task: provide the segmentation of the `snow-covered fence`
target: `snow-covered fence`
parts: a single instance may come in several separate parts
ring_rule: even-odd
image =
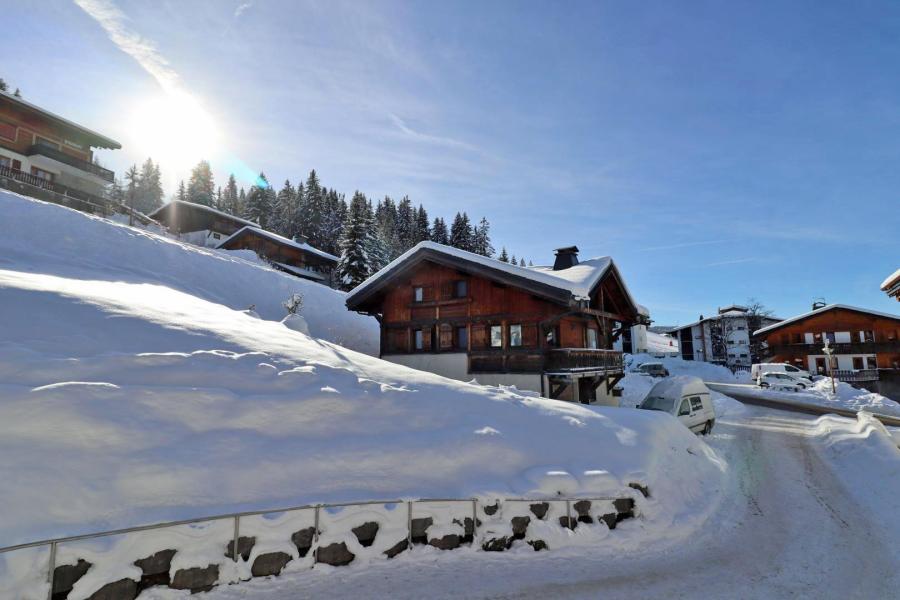
[[[32,551],[6,571],[15,581],[0,582],[0,591],[12,591],[22,598],[110,598],[133,599],[144,589],[160,584],[193,592],[207,590],[220,583],[235,582],[259,576],[278,575],[290,563],[301,569],[319,563],[339,566],[381,555],[391,558],[419,543],[448,551],[468,544],[489,551],[506,551],[519,539],[538,551],[565,544],[567,533],[582,524],[606,525],[594,531],[599,540],[621,520],[635,516],[636,499],[650,495],[645,487],[631,483],[629,493],[618,497],[574,498],[497,498],[490,504],[476,498],[456,499],[383,500],[297,506],[186,519],[0,547],[0,555]],[[104,538],[117,538],[104,545],[99,542]]]

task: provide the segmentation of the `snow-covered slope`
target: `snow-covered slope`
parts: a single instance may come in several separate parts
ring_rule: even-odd
[[[245,309],[252,305],[263,319],[279,320],[286,315],[281,303],[296,291],[303,295],[305,307],[302,314],[309,324],[312,335],[370,354],[378,353],[378,327],[375,320],[345,310],[344,293],[269,268],[251,251],[228,252],[200,248],[162,236],[0,190],[0,268],[53,275],[74,279],[158,284],[235,309]]]

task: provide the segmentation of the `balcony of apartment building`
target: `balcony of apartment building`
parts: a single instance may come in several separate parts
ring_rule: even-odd
[[[26,151],[25,155],[29,157],[39,156],[76,169],[90,175],[97,177],[107,183],[112,183],[114,180],[114,172],[88,161],[83,160],[73,156],[59,149],[55,144],[41,143],[32,144]]]
[[[768,350],[774,354],[800,354],[815,355],[822,354],[822,348],[827,340],[834,354],[873,354],[900,351],[900,342],[895,331],[855,331],[853,332],[828,332],[808,334],[784,334],[768,342]]]

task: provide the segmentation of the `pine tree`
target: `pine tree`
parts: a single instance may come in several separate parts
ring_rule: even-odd
[[[261,172],[255,185],[251,187],[247,194],[245,212],[245,217],[256,222],[264,229],[268,229],[270,223],[275,202],[275,195],[274,191],[263,173]]]
[[[517,265],[518,263],[516,256],[513,254],[510,259],[510,263],[514,265]]]
[[[335,270],[335,275],[341,288],[348,291],[366,280],[372,272],[372,258],[369,254],[372,249],[372,224],[370,220],[370,207],[364,195],[357,191],[354,195],[349,206],[341,240],[341,253],[339,262]]]
[[[182,179],[179,184],[178,190],[177,192],[176,199],[180,201],[187,201],[187,195],[184,182]]]
[[[123,188],[121,180],[117,178],[115,178],[109,190],[109,198],[114,202],[118,204],[125,204],[125,192]]]
[[[505,247],[502,247],[501,252],[498,258],[499,261],[506,263],[510,260]]]
[[[531,267],[533,267],[534,266],[532,261],[530,259],[528,262],[528,266]]]
[[[432,224],[431,240],[437,243],[445,245],[449,245],[449,233],[446,224],[442,218],[439,217],[434,220],[433,226]]]
[[[457,213],[451,226],[449,245],[467,251],[473,251],[473,246],[472,239],[473,237],[471,225],[467,215],[464,211],[463,213]]]
[[[524,267],[526,266],[526,263],[524,258],[520,258],[519,265],[519,266]]]
[[[235,216],[242,214],[238,207],[238,192],[235,178],[233,174],[230,174],[223,192],[222,202],[224,211]]]
[[[322,219],[324,198],[321,184],[314,168],[306,179],[304,201],[299,226],[313,247],[322,248],[325,241],[321,227]]]
[[[225,207],[223,191],[221,186],[219,186],[216,191],[215,200],[215,205],[216,209],[220,211],[225,212]]]
[[[347,212],[347,207],[343,195],[332,189],[325,195],[324,206],[321,223],[322,249],[332,254],[340,254],[340,242],[343,225]]]
[[[401,254],[399,238],[397,230],[397,219],[398,217],[396,205],[390,196],[385,196],[384,200],[378,202],[375,214],[375,220],[376,234],[387,251],[389,259],[392,260]]]
[[[245,191],[243,187],[241,187],[238,194],[238,199],[235,210],[235,216],[240,216],[244,215],[246,211],[247,201],[247,196]]]
[[[142,165],[138,179],[136,191],[134,209],[145,214],[149,214],[161,206],[162,206],[164,194],[161,181],[161,172],[158,165],[153,163],[152,159],[148,158]]]
[[[140,181],[140,176],[136,165],[132,165],[126,172],[124,176],[126,181],[125,200],[125,204],[131,209],[136,209],[135,204],[137,199]]]
[[[429,219],[426,211],[422,205],[420,204],[416,212],[413,233],[413,245],[414,245],[420,242],[429,240],[431,235]]]
[[[283,187],[277,194],[271,220],[270,229],[275,232],[286,237],[292,237],[293,233],[291,227],[296,208],[296,193],[289,180],[285,180]]]
[[[408,197],[404,196],[397,204],[397,212],[396,229],[399,245],[398,249],[400,253],[404,252],[414,245],[415,212]]]
[[[14,92],[13,95],[18,98],[21,98],[21,92],[19,88],[17,87]]]
[[[192,170],[187,189],[187,193],[188,201],[209,206],[214,206],[214,194],[215,186],[209,162],[205,160],[201,160]]]
[[[489,236],[490,227],[489,223],[485,217],[482,217],[479,225],[474,228],[473,235],[473,251],[478,254],[488,257],[492,257],[495,251],[490,242],[490,234]]]
[[[8,85],[1,77],[0,79],[0,91],[5,92],[9,91],[8,90]]]

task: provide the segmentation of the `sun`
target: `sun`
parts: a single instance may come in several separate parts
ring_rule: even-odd
[[[165,165],[178,170],[188,169],[203,159],[210,160],[220,144],[220,132],[213,118],[193,96],[183,91],[169,91],[157,96],[144,99],[136,103],[129,121],[129,130],[135,145],[142,153]]]

